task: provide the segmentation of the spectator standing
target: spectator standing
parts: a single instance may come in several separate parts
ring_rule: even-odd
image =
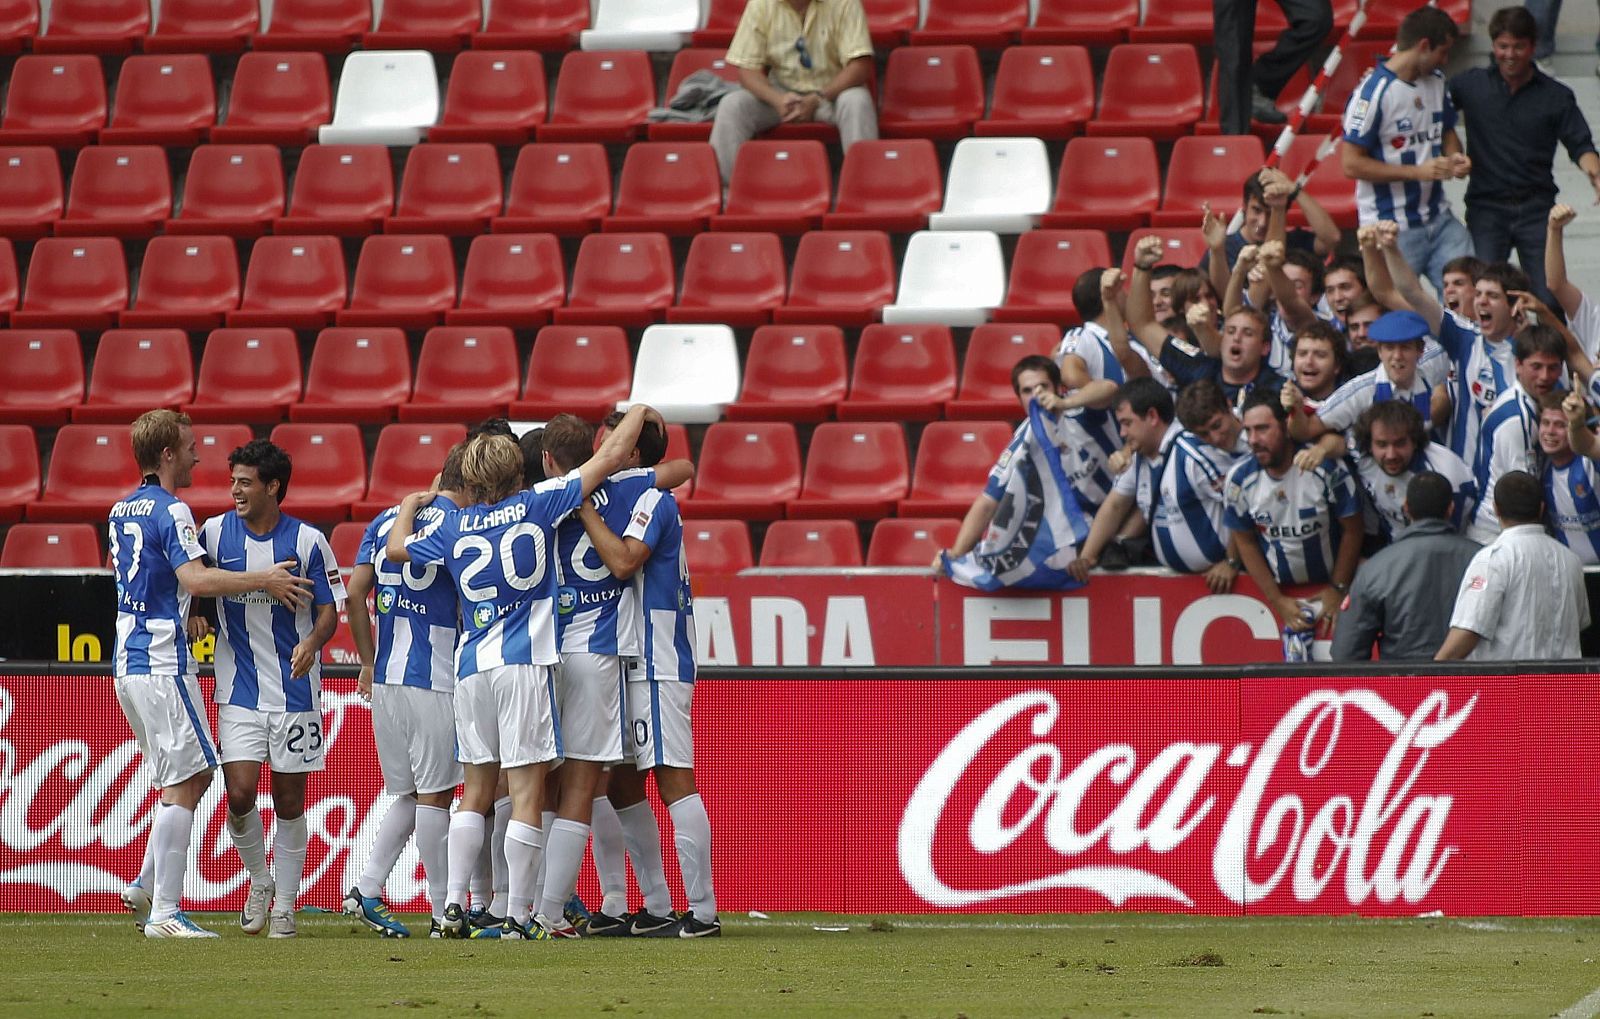
[[[726,56],[726,63],[738,69],[740,90],[729,93],[719,102],[711,136],[724,184],[731,179],[738,148],[753,137],[782,123],[819,121],[837,125],[842,146],[846,151],[854,142],[878,137],[874,99],[867,87],[874,53],[861,0],[749,0]]]
[[[1257,0],[1213,0],[1222,132],[1226,134],[1249,134],[1251,119],[1278,125],[1287,119],[1274,103],[1292,75],[1302,66],[1333,29],[1333,18],[1330,0],[1275,0],[1289,23],[1273,49],[1252,63],[1252,58]]]

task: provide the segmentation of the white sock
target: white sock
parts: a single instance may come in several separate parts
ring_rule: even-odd
[[[525,925],[529,922],[534,891],[533,878],[543,846],[543,834],[541,830],[523,822],[512,820],[507,827],[505,847],[509,880],[508,916]]]
[[[699,793],[694,793],[671,804],[669,808],[675,831],[675,842],[689,907],[697,919],[703,922],[712,922],[718,917],[712,878],[711,833],[708,816]]]
[[[154,848],[153,904],[150,919],[152,923],[170,919],[180,908],[193,821],[193,811],[176,804],[164,804],[159,808],[151,829],[150,841]]]
[[[378,897],[408,841],[415,827],[417,803],[413,796],[400,796],[390,805],[381,822],[365,868],[357,884],[360,896]]]
[[[458,810],[451,817],[448,830],[448,886],[447,903],[464,904],[473,863],[476,859],[484,841],[485,817],[472,811]]]
[[[579,870],[590,835],[590,826],[576,820],[557,818],[553,822],[547,836],[544,856],[546,877],[543,887],[543,901],[540,911],[555,923],[564,913],[565,905],[574,893]]]
[[[491,914],[497,916],[507,916],[509,890],[509,867],[505,851],[506,832],[511,819],[511,798],[507,796],[496,800],[491,845],[493,869]]]
[[[592,806],[592,835],[591,852],[603,897],[601,912],[612,917],[621,916],[627,908],[626,860],[622,826],[608,798],[601,796],[594,799]]]
[[[447,808],[422,805],[416,807],[415,834],[429,893],[433,917],[442,919],[448,886],[447,846],[450,815]]]
[[[252,879],[259,882],[265,880],[269,875],[262,820],[258,809],[252,808],[246,815],[235,815],[230,811],[227,816],[227,828],[240,858]]]
[[[540,854],[537,865],[532,886],[532,895],[536,905],[539,901],[539,897],[545,887],[548,858],[548,852]],[[556,813],[551,810],[541,812],[541,832],[543,845],[548,849],[553,825],[556,820]]]
[[[306,818],[302,815],[293,819],[277,818],[273,846],[273,875],[276,887],[272,909],[274,914],[294,914],[303,873],[308,839]]]
[[[660,833],[655,816],[647,799],[633,805],[615,810],[623,831],[625,844],[643,900],[645,910],[655,916],[665,916],[671,911],[671,896],[666,881],[660,845]]]
[[[469,883],[472,906],[488,908],[491,904],[493,878],[492,839],[486,838],[481,840],[479,853],[475,861]]]
[[[164,804],[157,802],[154,809],[151,822],[151,828],[142,860],[140,871],[134,881],[148,893],[154,895],[154,888],[156,861],[156,841],[154,837],[155,825]]]

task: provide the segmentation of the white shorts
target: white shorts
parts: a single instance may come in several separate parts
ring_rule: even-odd
[[[558,714],[563,758],[616,764],[622,760],[625,743],[623,719],[623,679],[622,660],[618,656],[580,652],[563,652],[556,683]]]
[[[151,772],[153,785],[159,789],[177,785],[200,773],[214,769],[218,763],[218,756],[205,719],[203,698],[196,677],[129,675],[114,678],[114,691]]]
[[[323,715],[318,711],[290,712],[261,711],[223,703],[218,708],[218,734],[222,752],[221,759],[224,764],[238,761],[267,762],[275,773],[305,773],[323,770],[326,738]]]
[[[630,750],[635,768],[644,771],[659,766],[693,769],[694,752],[691,716],[694,683],[677,681],[655,682],[640,679],[627,682],[630,732]]]
[[[428,794],[452,790],[462,781],[462,769],[456,758],[455,720],[451,693],[395,684],[373,684],[371,710],[375,746],[386,792],[396,796],[417,793]]]
[[[561,749],[554,714],[554,684],[550,667],[529,665],[506,665],[478,672],[457,683],[454,700],[458,760],[467,764],[499,763],[503,769],[546,762],[559,758]]]

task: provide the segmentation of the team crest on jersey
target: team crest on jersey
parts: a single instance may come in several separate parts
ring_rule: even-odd
[[[1370,108],[1370,101],[1365,99],[1360,99],[1355,105],[1353,112],[1353,116],[1355,120],[1359,121],[1365,118]]]
[[[577,600],[576,590],[571,587],[564,586],[558,589],[557,598],[557,610],[560,615],[569,615],[575,611]]]
[[[1409,133],[1413,130],[1413,122],[1408,118],[1401,118],[1397,120],[1395,127],[1397,131]]]
[[[383,588],[378,594],[376,600],[376,608],[380,614],[387,614],[391,612],[395,603],[395,591],[391,588]]]
[[[495,619],[495,610],[492,604],[484,603],[476,606],[472,613],[472,621],[475,628],[482,629],[491,625]]]

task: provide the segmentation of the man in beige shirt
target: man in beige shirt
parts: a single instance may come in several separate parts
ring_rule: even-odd
[[[875,102],[866,84],[872,70],[873,50],[861,0],[749,0],[725,59],[738,69],[740,89],[725,96],[719,103],[711,137],[724,182],[731,178],[737,151],[745,141],[782,123],[819,121],[836,125],[845,150],[857,140],[877,138]]]

